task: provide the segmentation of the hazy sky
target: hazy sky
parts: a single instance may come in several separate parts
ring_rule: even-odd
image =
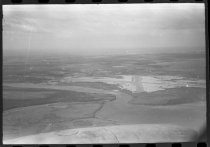
[[[41,53],[60,52],[74,54],[93,54],[116,53],[130,53],[135,52],[142,53],[160,51],[164,51],[196,49],[205,49],[205,27],[204,4],[103,4],[99,5],[95,4],[89,4],[83,5],[75,4],[73,5],[21,5],[3,6],[3,48],[4,53],[13,52],[28,52],[33,53],[37,52]]]

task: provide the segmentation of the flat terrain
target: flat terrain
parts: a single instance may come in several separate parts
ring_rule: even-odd
[[[7,110],[15,108],[25,107],[29,106],[47,104],[59,102],[85,102],[98,101],[114,100],[115,98],[116,97],[110,94],[91,94],[83,92],[79,92],[68,90],[51,89],[33,88],[15,88],[9,87],[11,88],[5,88],[3,94],[4,98],[5,98],[3,102],[4,108],[4,110]]]
[[[205,58],[204,54],[167,54],[155,55],[150,54],[146,55],[125,55],[121,56],[83,57],[72,56],[66,57],[31,57],[26,64],[24,58],[12,57],[4,57],[3,66],[3,139],[5,143],[12,143],[16,142],[27,143],[35,142],[37,137],[44,137],[48,133],[55,137],[55,141],[67,141],[62,134],[78,131],[78,129],[81,133],[79,138],[85,143],[95,142],[99,141],[104,142],[122,142],[124,141],[122,134],[130,133],[130,142],[148,142],[160,141],[169,135],[169,141],[189,141],[197,134],[205,123],[206,108],[205,67]],[[114,135],[110,138],[106,138],[111,133],[110,130],[115,130]],[[151,135],[149,129],[153,130],[153,140],[147,136]],[[70,139],[74,140],[79,135],[73,134]],[[168,135],[176,129],[178,134]],[[122,129],[124,124],[131,130]],[[95,136],[100,135],[106,139],[100,139]],[[155,135],[158,130],[162,132],[160,135]],[[135,133],[140,134],[139,137],[134,137]],[[147,124],[146,131],[142,127]],[[141,136],[142,132],[146,132],[146,135]],[[100,130],[101,134],[99,135],[96,130]],[[44,144],[50,140],[43,140]],[[138,127],[138,132],[132,132],[137,129]],[[53,133],[60,132],[60,135]],[[27,139],[30,142],[23,142]],[[113,136],[118,137],[113,140]],[[89,132],[84,134],[85,130]],[[110,131],[103,131],[107,129]]]
[[[106,142],[113,143],[143,143],[148,142],[146,143],[169,142],[177,142],[173,140],[179,140],[179,142],[192,141],[191,139],[196,136],[195,131],[184,128],[179,126],[171,125],[144,124],[139,125],[133,124],[135,125],[120,125],[101,127],[92,127],[75,129],[71,129],[62,131],[46,133],[42,133],[37,135],[30,135],[26,137],[22,137],[15,139],[5,141],[5,143],[18,144],[37,144],[38,141],[41,144],[79,144],[108,143]],[[42,140],[39,139],[42,138]]]
[[[180,88],[171,88],[166,90],[162,90],[149,93],[144,92],[140,93],[137,93],[133,94],[133,98],[134,97],[130,102],[130,103],[138,105],[168,105],[166,106],[175,105],[184,104],[196,102],[205,101],[206,95],[205,97],[205,92],[206,92],[204,88],[197,88],[191,87],[189,88],[184,87]]]

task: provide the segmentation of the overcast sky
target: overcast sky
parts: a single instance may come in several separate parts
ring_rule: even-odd
[[[103,4],[99,5],[95,4],[89,4],[83,5],[75,4],[73,5],[3,5],[3,47],[4,53],[13,52],[28,52],[32,53],[39,52],[47,53],[54,52],[60,52],[72,54],[94,54],[117,53],[129,53],[136,52],[141,53],[180,50],[186,50],[205,49],[205,27],[204,4]]]

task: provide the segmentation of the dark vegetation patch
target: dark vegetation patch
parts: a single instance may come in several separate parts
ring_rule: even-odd
[[[52,79],[58,79],[70,75],[78,74],[84,76],[99,76],[122,75],[131,74],[146,75],[150,74],[169,75],[174,75],[187,77],[192,78],[205,78],[205,54],[185,53],[174,53],[172,54],[159,54],[137,55],[108,56],[96,58],[89,58],[73,56],[65,57],[40,57],[32,58],[27,62],[21,59],[6,58],[3,63],[3,82],[30,82],[35,83],[46,82]]]
[[[30,57],[29,61],[25,63],[25,58],[4,58],[3,67],[3,82],[6,83],[44,83],[50,81],[58,81],[66,76],[70,76],[75,74],[83,76],[100,77],[100,76],[107,77],[115,75],[163,75],[180,76],[188,78],[198,78],[205,79],[205,58],[204,54],[186,53],[181,54],[177,53],[171,54],[159,54],[137,55],[108,56],[96,58],[75,56],[61,57]],[[97,101],[97,94],[93,96],[86,93],[70,92],[58,91],[54,90],[55,94],[44,95],[45,98],[39,98],[39,95],[36,99],[20,100],[22,99],[11,100],[11,95],[18,97],[22,96],[14,93],[10,95],[10,99],[4,98],[4,109],[9,109],[15,107],[19,107],[32,105],[36,105],[61,101],[67,102],[68,101]],[[185,102],[191,101],[197,99],[196,94],[190,98],[188,96],[188,90],[184,91],[185,87],[182,91],[178,89],[151,93],[141,93],[141,98],[143,94],[143,101],[136,103],[156,103],[156,101],[163,103],[180,103],[180,101]],[[82,82],[77,85],[109,90],[117,89],[116,85],[111,85],[98,82],[94,83]],[[31,89],[22,89],[23,93],[37,92],[48,91],[45,89],[36,89],[35,91]],[[21,89],[14,89],[14,91],[21,93]],[[9,90],[9,89],[5,89],[2,91]],[[125,90],[128,94],[130,92]],[[149,97],[145,99],[145,101],[144,97]],[[114,67],[119,66],[121,67]]]
[[[180,104],[191,103],[201,101],[205,101],[206,97],[206,92],[204,88],[169,88],[171,89],[162,90],[148,93],[146,92],[139,93],[133,94],[131,95],[134,97],[129,103],[140,105],[175,105]]]
[[[7,90],[6,92],[10,94],[4,94],[3,97],[3,110],[5,110],[22,107],[37,105],[54,103],[59,102],[86,102],[97,101],[114,100],[115,98],[115,96],[110,94],[90,94],[83,92],[67,91],[57,90],[51,91],[53,90],[46,90],[46,91],[42,89],[33,89],[33,90],[25,88],[21,88],[14,90],[16,89]],[[34,97],[33,94],[37,96]],[[50,92],[54,92],[55,93],[50,93]],[[41,94],[39,93],[43,93],[43,95]],[[3,94],[5,92],[4,90]],[[28,98],[26,97],[27,95],[28,97]],[[32,98],[29,97],[31,96]]]

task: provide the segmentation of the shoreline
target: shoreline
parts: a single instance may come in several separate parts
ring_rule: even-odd
[[[65,86],[67,87],[39,84],[32,84],[28,86],[26,85],[28,84],[20,84],[19,87],[26,88],[40,88],[50,89],[69,90],[81,92],[94,93],[112,94],[116,96],[117,97],[113,100],[102,102],[97,102],[100,105],[98,108],[86,116],[82,116],[82,118],[72,118],[73,120],[90,119],[97,119],[101,121],[106,120],[104,121],[109,120],[109,121],[129,124],[133,124],[133,123],[137,122],[141,125],[145,123],[153,122],[156,124],[161,124],[161,120],[157,116],[163,113],[170,117],[171,113],[173,114],[175,112],[171,109],[168,109],[161,107],[142,106],[130,104],[129,101],[134,98],[133,97],[123,92],[117,91],[110,91],[93,88],[89,88],[76,86]],[[164,122],[170,124],[177,125],[177,124],[183,127],[183,128],[188,127],[185,123],[190,121],[184,118],[183,122],[181,124],[180,122],[172,123],[173,121],[172,122],[167,120],[164,121],[165,117],[162,122]],[[92,104],[96,102],[71,102],[71,104]],[[187,114],[190,116],[194,113],[189,111],[193,108],[190,108],[190,106],[188,111],[182,115]],[[39,107],[49,106],[58,104],[59,103],[54,103],[52,104],[45,104]],[[32,109],[38,107],[36,106],[29,106],[28,110],[29,109]],[[175,118],[173,120],[177,118],[182,118],[182,116],[180,117],[175,114]],[[182,110],[175,110],[179,112],[178,113],[182,112]],[[170,112],[169,113],[164,111],[168,110]],[[194,129],[194,131],[196,131],[196,127],[195,130],[192,126],[190,127]],[[18,85],[19,84],[14,85],[17,87]],[[145,116],[146,113],[149,116]],[[90,127],[86,127],[90,129],[92,128]],[[65,110],[63,111],[67,114]],[[26,86],[28,87],[23,87]],[[63,104],[62,102],[61,105]],[[156,118],[151,118],[154,117]],[[194,125],[196,124],[191,124]],[[105,126],[108,127],[110,126]]]

